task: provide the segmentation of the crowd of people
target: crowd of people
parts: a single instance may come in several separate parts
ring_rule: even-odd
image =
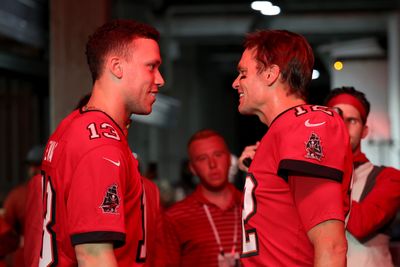
[[[131,20],[112,20],[99,27],[89,38],[86,47],[87,60],[93,81],[92,93],[61,122],[35,160],[29,182],[9,194],[4,206],[4,216],[0,216],[0,258],[14,251],[14,266],[199,266],[204,267],[281,266],[394,266],[389,249],[390,241],[389,229],[400,205],[400,172],[392,167],[374,166],[361,150],[361,140],[367,136],[370,105],[364,93],[352,87],[332,89],[323,106],[306,103],[314,62],[313,51],[304,36],[284,30],[261,30],[247,34],[244,43],[244,50],[237,66],[238,74],[232,85],[239,95],[238,112],[244,115],[256,115],[269,129],[258,143],[245,147],[239,158],[233,157],[223,136],[212,129],[201,129],[192,135],[187,144],[188,160],[185,165],[185,177],[199,177],[197,185],[189,178],[182,183],[185,192],[176,203],[168,203],[168,207],[159,204],[163,196],[154,180],[157,166],[148,169],[144,175],[140,173],[138,160],[132,152],[126,138],[132,114],[150,114],[157,94],[165,82],[159,70],[162,60],[159,47],[159,32],[152,26]],[[244,175],[244,188],[235,188],[231,179],[236,163]]]

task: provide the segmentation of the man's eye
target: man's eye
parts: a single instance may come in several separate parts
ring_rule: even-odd
[[[355,124],[359,121],[357,119],[351,118],[347,120],[349,124]]]
[[[204,156],[199,156],[201,157],[197,157],[196,160],[198,161],[202,161],[206,160],[206,157]]]

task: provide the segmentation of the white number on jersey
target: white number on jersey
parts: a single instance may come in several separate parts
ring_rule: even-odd
[[[137,253],[136,258],[136,262],[145,262],[146,260],[146,236],[147,238],[146,229],[147,220],[146,211],[146,195],[144,186],[142,186],[143,194],[142,192],[141,203],[142,223],[143,240],[139,240]]]
[[[55,197],[54,190],[51,183],[50,177],[46,177],[43,171],[42,175],[42,179],[45,191],[43,192],[44,194],[45,208],[43,222],[42,244],[39,263],[39,267],[48,267],[57,265],[57,260],[56,241],[55,234],[51,227],[55,224]]]
[[[249,173],[246,178],[245,186],[244,191],[244,206],[242,214],[242,235],[243,233],[242,242],[243,242],[242,247],[242,257],[252,256],[254,255],[258,255],[258,240],[257,231],[255,228],[251,229],[245,229],[245,225],[248,221],[257,211],[255,195],[255,190],[257,186],[257,182],[254,177]]]
[[[104,137],[117,140],[121,140],[119,135],[118,133],[113,126],[105,122],[104,122],[100,124],[100,131],[98,128],[96,124],[94,123],[90,123],[87,127],[88,130],[90,134],[89,137],[89,139],[96,139],[101,137],[100,132]]]

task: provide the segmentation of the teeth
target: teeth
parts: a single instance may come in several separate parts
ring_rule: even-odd
[[[239,97],[243,97],[244,95],[244,93],[240,93],[239,96]]]

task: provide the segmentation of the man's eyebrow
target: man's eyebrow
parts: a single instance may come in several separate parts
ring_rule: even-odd
[[[237,71],[240,72],[246,71],[246,68],[243,67],[239,65],[237,67]]]

